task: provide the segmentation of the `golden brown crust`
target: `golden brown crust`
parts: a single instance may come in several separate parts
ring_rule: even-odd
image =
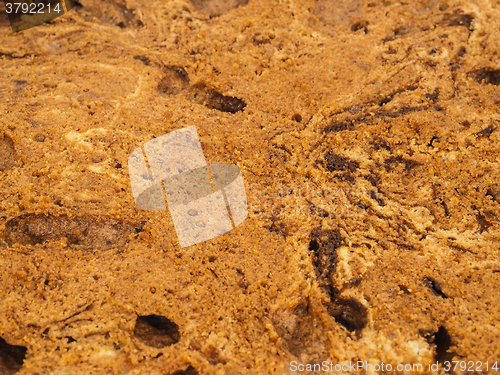
[[[48,24],[13,34],[4,20],[0,20],[0,190],[0,280],[0,372],[12,374],[24,363],[20,373],[281,374],[290,373],[290,362],[307,363],[363,361],[396,364],[424,364],[444,360],[499,361],[499,194],[500,65],[498,58],[500,5],[496,1],[425,0],[412,2],[344,0],[335,5],[330,1],[200,1],[82,0],[74,10]],[[235,229],[210,241],[180,249],[169,213],[136,208],[128,176],[128,155],[143,143],[171,131],[193,125],[197,128],[206,158],[211,162],[234,163],[243,171],[249,204],[249,217]]]

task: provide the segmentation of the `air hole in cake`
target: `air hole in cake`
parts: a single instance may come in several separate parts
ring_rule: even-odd
[[[213,345],[209,345],[209,346],[203,349],[202,351],[204,355],[205,355],[207,359],[212,365],[216,365],[220,363],[222,364],[226,364],[227,360],[223,357],[221,351],[214,346]]]
[[[439,140],[439,138],[435,136],[433,136],[427,146],[435,148],[434,147],[433,142],[437,140]]]
[[[479,69],[475,70],[468,73],[468,76],[472,78],[477,82],[481,84],[485,84],[500,85],[500,70],[492,68],[486,67]]]
[[[336,171],[344,171],[355,172],[359,167],[359,163],[356,162],[342,156],[334,154],[329,150],[324,157],[324,161],[326,165],[327,170],[331,172]]]
[[[411,293],[410,289],[407,287],[403,285],[398,285],[399,289],[405,294],[410,295]]]
[[[355,182],[355,176],[352,174],[359,168],[359,164],[355,161],[351,161],[350,159],[334,154],[329,150],[324,157],[323,160],[318,162],[318,163],[326,165],[326,169],[330,172],[343,172],[341,173],[336,173],[333,177],[343,180],[351,182],[353,185]]]
[[[239,269],[236,269],[236,271],[238,275],[237,285],[242,289],[246,290],[248,287],[248,283],[245,276],[244,272]]]
[[[397,37],[402,36],[408,34],[409,30],[405,27],[404,26],[400,26],[393,31],[393,34],[388,36],[384,39],[383,38],[383,43],[384,43],[395,40]]]
[[[385,203],[383,199],[379,197],[379,192],[376,190],[369,190],[369,197],[374,200],[382,207],[386,206],[385,205]]]
[[[445,26],[464,26],[471,31],[474,29],[471,26],[474,19],[473,15],[468,14],[458,13],[454,13],[452,14],[446,14],[443,18],[442,23],[441,21],[440,25]]]
[[[143,55],[137,55],[133,57],[135,61],[136,60],[140,60],[144,65],[148,66],[150,65],[150,61],[149,58]]]
[[[425,278],[424,281],[425,285],[432,290],[435,295],[446,299],[447,298],[448,298],[444,292],[442,290],[441,284],[435,280],[431,278]]]
[[[157,315],[149,315],[147,316],[138,316],[134,330],[134,336],[141,342],[148,346],[156,348],[163,348],[177,343],[180,339],[179,326],[165,317]]]
[[[70,336],[66,336],[67,342],[68,344],[74,342],[78,341],[76,340],[72,337]]]
[[[27,348],[22,346],[17,346],[8,344],[4,339],[0,337],[0,373],[3,375],[11,375],[16,373],[22,368],[27,352]]]
[[[377,186],[380,182],[380,177],[376,174],[373,173],[366,176],[363,176],[363,178],[370,182],[372,186],[377,187]]]
[[[241,111],[246,107],[246,103],[242,100],[235,97],[225,96],[203,83],[198,83],[190,87],[188,73],[181,67],[175,66],[171,66],[166,68],[164,76],[158,85],[158,92],[169,95],[176,95],[185,92],[191,101],[206,106],[207,108],[214,109],[224,112],[235,113]]]
[[[441,363],[447,361],[451,361],[455,353],[448,352],[452,344],[451,338],[447,330],[444,326],[440,326],[437,331],[431,336],[430,340],[435,346],[435,360]]]
[[[431,93],[426,94],[426,96],[432,103],[436,103],[437,99],[438,101],[439,95],[440,93],[439,88],[435,88],[433,92]]]
[[[362,329],[366,327],[367,323],[367,308],[358,301],[352,298],[345,299],[337,297],[335,293],[331,296],[332,300],[329,305],[328,308],[329,315],[333,317],[335,321],[345,327],[349,332],[356,332],[359,338]]]
[[[476,215],[476,218],[478,223],[480,227],[480,233],[482,233],[488,230],[488,228],[492,227],[494,225],[489,221],[488,221],[484,215],[480,212],[479,211]],[[475,210],[476,210],[476,207],[474,206],[471,207]]]
[[[171,375],[199,375],[198,371],[194,368],[192,366],[188,366],[185,370],[180,370],[170,374]]]
[[[393,100],[393,97],[391,96],[386,96],[388,97],[380,98],[378,102],[379,106],[381,106],[381,107],[389,103]]]
[[[312,354],[321,358],[326,354],[326,346],[323,323],[314,312],[310,305],[310,301],[305,299],[293,309],[287,309],[278,311],[272,317],[273,324],[282,341],[284,348],[293,355],[299,358]]]
[[[261,33],[259,32],[255,34],[252,39],[253,40],[253,44],[258,45],[268,44],[269,43],[276,38],[276,35],[272,33],[268,32],[265,32]]]
[[[191,89],[192,93],[192,100],[196,103],[204,105],[208,108],[218,110],[224,112],[235,113],[241,111],[246,107],[246,103],[242,100],[235,97],[225,96],[213,89],[208,87],[205,83],[195,84]]]
[[[369,25],[368,21],[362,20],[364,21],[359,21],[354,23],[351,27],[351,31],[356,32],[360,30],[363,30],[365,34],[368,32],[367,26]]]
[[[323,230],[320,228],[316,228],[311,233],[310,238],[309,249],[313,252],[312,257],[312,261],[315,268],[316,276],[320,285],[327,290],[328,290],[331,283],[331,275],[335,272],[337,263],[338,262],[336,250],[342,243],[344,239],[341,235],[339,230]]]
[[[299,114],[297,113],[292,116],[292,120],[298,122],[298,123],[302,122],[302,116]]]
[[[165,74],[158,86],[158,90],[162,93],[169,95],[175,95],[189,88],[189,80],[187,72],[181,67],[175,66],[170,66],[165,69]]]
[[[16,163],[17,159],[17,154],[14,145],[14,143],[10,137],[3,135],[0,139],[0,171],[6,171],[14,167]]]
[[[312,259],[319,285],[330,295],[330,302],[327,307],[330,316],[334,318],[336,322],[342,325],[350,332],[356,332],[357,336],[360,337],[361,331],[367,324],[367,309],[359,302],[352,298],[341,298],[338,290],[332,286],[332,277],[336,269],[338,258],[336,251],[341,245],[344,240],[339,230],[324,230],[320,228],[316,228],[310,235],[309,249],[313,252]]]
[[[488,138],[495,130],[495,128],[493,125],[489,125],[489,126],[475,134],[479,137],[484,137]]]
[[[354,124],[350,121],[346,120],[348,121],[333,122],[324,128],[323,133],[327,134],[331,132],[339,132],[347,130],[354,130]]]
[[[271,232],[276,233],[284,237],[284,238],[288,237],[289,233],[287,228],[285,224],[278,217],[273,215],[270,219],[271,223],[271,224],[265,227]],[[284,208],[283,206],[278,206],[280,213],[283,212]],[[279,213],[277,214],[281,216]]]
[[[80,4],[80,0],[72,0],[72,2],[76,8],[81,8],[83,7],[81,3]]]
[[[409,172],[416,167],[422,165],[421,163],[399,156],[395,156],[397,157],[393,157],[387,158],[384,162],[384,166],[387,172],[393,172],[398,165],[402,165],[404,166],[404,170],[405,172]]]
[[[129,235],[142,224],[129,222],[109,217],[101,217],[90,215],[86,215],[78,217],[69,217],[65,215],[58,216],[50,214],[36,214],[32,213],[19,216],[12,219],[7,222],[3,234],[4,239],[10,247],[14,244],[27,245],[32,245],[41,244],[47,241],[59,240],[66,237],[68,245],[74,247],[84,249],[101,250],[123,246],[127,243]]]
[[[246,6],[250,0],[190,0],[196,11],[200,11],[209,14],[211,18],[213,17],[217,17],[230,11],[231,10],[241,6]]]
[[[463,57],[466,53],[466,48],[463,46],[461,46],[457,52],[457,56],[459,57]]]
[[[399,26],[393,31],[392,35],[390,35],[383,40],[381,41],[384,43],[386,43],[394,40],[401,36],[403,36],[407,34],[409,34],[410,30],[403,26]]]
[[[492,186],[488,187],[486,194],[486,196],[488,196],[492,198],[495,201],[499,203],[500,203],[500,185],[498,186]]]
[[[330,216],[330,213],[323,209],[313,204],[309,203],[307,209],[307,214],[310,216],[316,216],[325,218]]]
[[[400,26],[394,30],[394,35],[399,36],[400,36],[404,35],[408,33],[408,29],[404,26]]]

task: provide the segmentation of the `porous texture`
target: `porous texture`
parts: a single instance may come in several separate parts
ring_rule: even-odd
[[[290,361],[308,363],[357,361],[423,364],[444,360],[500,361],[500,241],[500,58],[500,2],[496,0],[424,0],[407,2],[364,0],[202,1],[80,0],[75,10],[48,23],[13,35],[2,8],[0,24],[0,339],[0,374],[291,374]],[[235,229],[212,240],[180,249],[169,212],[141,210],[135,206],[128,175],[127,157],[136,148],[157,136],[195,124],[208,162],[236,163],[243,172],[249,204],[249,217]]]

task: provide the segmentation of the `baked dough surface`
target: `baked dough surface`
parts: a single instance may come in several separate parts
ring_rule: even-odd
[[[81,0],[75,9],[49,23],[13,34],[2,7],[0,23],[0,374],[9,374],[284,374],[293,373],[289,363],[343,363],[360,360],[376,364],[423,364],[426,374],[429,361],[500,361],[500,229],[500,2],[496,0],[428,0],[424,1],[328,0],[192,0],[145,1],[139,0]],[[211,240],[181,250],[168,212],[141,210],[135,206],[128,175],[127,157],[139,146],[166,133],[196,125],[207,161],[238,164],[244,177],[250,214],[236,229]]]

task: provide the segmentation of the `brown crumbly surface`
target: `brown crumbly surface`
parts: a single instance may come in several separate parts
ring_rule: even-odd
[[[74,10],[48,24],[12,34],[2,7],[0,25],[0,374],[256,374],[291,374],[290,362],[305,363],[364,361],[391,364],[422,364],[427,374],[429,361],[500,361],[500,163],[500,2],[496,0],[426,0],[408,2],[367,0],[246,0],[165,0],[81,0]],[[127,156],[143,143],[171,131],[195,124],[208,162],[236,163],[244,173],[250,216],[234,230],[209,241],[180,250],[169,212],[145,211],[135,207],[128,176]]]

